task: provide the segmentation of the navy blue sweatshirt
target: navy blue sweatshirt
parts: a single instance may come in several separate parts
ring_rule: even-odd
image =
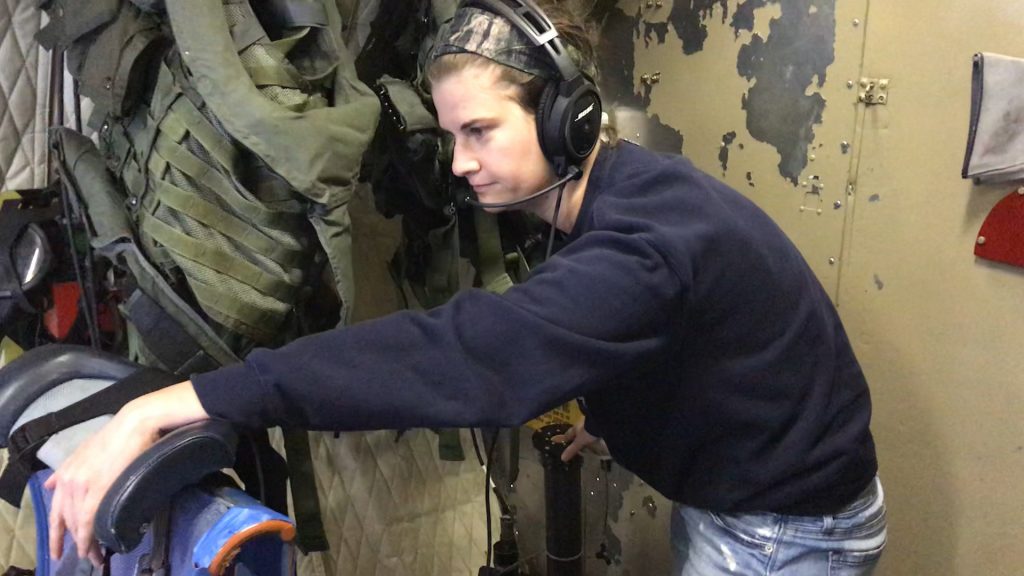
[[[244,362],[192,378],[201,403],[210,415],[254,427],[285,425],[327,430],[517,425],[570,399],[583,397],[588,430],[603,437],[616,460],[673,501],[721,512],[760,511],[806,515],[831,513],[854,499],[877,472],[867,385],[833,305],[796,248],[770,218],[745,197],[676,156],[659,155],[625,142],[600,152],[590,176],[580,214],[566,246],[522,284],[501,295],[473,289],[426,313],[405,312],[303,338],[276,350],[256,349]]]

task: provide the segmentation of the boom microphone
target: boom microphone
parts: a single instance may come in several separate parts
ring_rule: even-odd
[[[546,194],[559,187],[571,180],[579,179],[583,173],[577,166],[569,166],[567,175],[549,186],[524,198],[505,202],[497,202],[493,203],[481,202],[475,199],[468,193],[459,198],[459,202],[461,206],[469,205],[482,208],[503,208],[515,206],[524,203],[528,202]]]

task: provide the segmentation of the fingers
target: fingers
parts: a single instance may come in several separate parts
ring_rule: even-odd
[[[74,538],[76,545],[77,553],[80,558],[92,558],[91,554],[97,546],[93,538],[93,528],[91,518],[79,517],[78,524],[74,532]]]
[[[89,558],[95,565],[97,560],[102,564],[102,556],[100,548],[93,538],[94,518],[99,502],[95,496],[97,492],[90,489],[90,484],[81,476],[78,464],[72,456],[43,486],[54,490],[49,518],[49,554],[55,560],[59,560],[63,551],[65,534],[70,535],[79,558]]]
[[[102,550],[97,542],[93,540],[87,553],[87,557],[94,567],[100,568],[103,564],[103,555]]]
[[[565,443],[573,441],[576,437],[576,428],[569,428],[565,433],[553,436],[551,439],[553,442],[560,443]]]
[[[51,508],[49,516],[49,551],[50,555],[55,561],[59,561],[61,556],[63,545],[65,525],[62,513],[63,491],[59,490],[55,492],[51,501]],[[51,476],[44,485],[50,490],[57,484],[54,480],[55,476]]]
[[[564,462],[568,462],[571,460],[591,442],[582,436],[576,436],[571,443],[562,453],[560,458]]]
[[[67,503],[67,508],[65,516],[68,530],[71,534],[76,546],[76,550],[79,558],[89,558],[91,549],[96,546],[93,536],[93,524],[96,511],[99,503],[95,495],[95,491],[91,490],[89,482],[83,478],[74,478],[64,484],[71,501]]]

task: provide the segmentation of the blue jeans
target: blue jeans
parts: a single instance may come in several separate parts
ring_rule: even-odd
[[[723,514],[676,504],[673,510],[671,530],[675,565],[672,576],[756,575],[761,576],[854,576],[870,574],[878,562],[886,542],[886,512],[881,484],[877,477],[850,505],[833,515],[809,517],[763,513]]]

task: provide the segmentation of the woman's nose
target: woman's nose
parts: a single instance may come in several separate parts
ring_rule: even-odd
[[[465,145],[461,144],[456,139],[453,152],[452,167],[452,171],[455,176],[464,177],[479,170],[479,163],[473,154],[465,149]]]

